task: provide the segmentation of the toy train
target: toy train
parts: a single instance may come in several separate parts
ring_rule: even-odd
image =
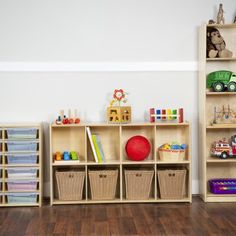
[[[161,121],[161,122],[164,121],[168,122],[169,121],[177,121],[179,123],[183,123],[184,119],[183,108],[175,109],[160,109],[150,108],[150,122]]]

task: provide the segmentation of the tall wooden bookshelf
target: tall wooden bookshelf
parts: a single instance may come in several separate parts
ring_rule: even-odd
[[[101,203],[115,203],[138,202],[192,202],[191,177],[192,171],[191,158],[190,128],[189,123],[132,123],[130,124],[90,124],[68,125],[58,125],[52,124],[50,128],[50,179],[51,205],[62,204],[78,204]],[[64,170],[67,168],[76,168],[85,172],[85,181],[82,200],[78,201],[63,201],[59,200],[57,190],[55,172],[60,169]],[[111,200],[96,201],[91,199],[88,174],[89,170],[109,169],[114,168],[119,170],[116,194],[115,199]],[[127,168],[146,168],[154,170],[154,175],[151,187],[151,191],[149,199],[145,200],[126,200],[125,189],[124,170]],[[161,199],[160,196],[158,186],[157,171],[164,168],[165,169],[187,169],[186,186],[186,190],[184,194],[184,198],[178,199]],[[131,161],[126,157],[125,147],[127,140],[134,135],[142,135],[146,137],[151,144],[151,151],[148,157],[143,161]],[[188,147],[185,160],[183,161],[170,163],[161,161],[158,154],[157,149],[161,144],[176,141],[182,143],[186,143]],[[86,127],[90,127],[91,133],[99,134],[105,157],[105,163],[95,163],[88,137],[86,131]],[[69,161],[61,163],[54,161],[54,156],[57,151],[61,152],[74,150],[79,153],[80,162],[73,163]]]
[[[236,124],[228,125],[222,125],[212,126],[211,123],[214,117],[214,106],[218,107],[229,104],[232,109],[236,110],[235,100],[236,102],[236,92],[213,92],[206,88],[206,80],[209,73],[219,70],[227,70],[236,72],[236,24],[216,25],[208,25],[204,24],[200,27],[199,38],[199,165],[200,187],[200,195],[205,202],[236,202],[236,195],[230,195],[212,194],[209,190],[208,180],[215,178],[236,178],[236,158],[229,158],[224,160],[211,156],[210,151],[212,143],[223,138],[230,138],[231,135],[236,134]],[[206,51],[207,27],[214,27],[218,29],[226,42],[226,47],[233,52],[233,58],[206,58]]]

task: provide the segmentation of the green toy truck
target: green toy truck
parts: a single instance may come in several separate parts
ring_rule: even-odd
[[[213,91],[217,92],[221,92],[227,89],[230,92],[235,92],[236,90],[236,73],[230,71],[222,70],[220,71],[216,71],[209,74],[208,74],[207,78],[207,82],[206,87],[210,89],[212,88]]]

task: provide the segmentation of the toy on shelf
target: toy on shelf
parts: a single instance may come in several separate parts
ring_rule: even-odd
[[[55,124],[60,125],[75,124],[79,124],[80,122],[80,118],[78,118],[77,113],[77,109],[74,110],[74,116],[72,116],[71,109],[69,109],[68,113],[68,117],[64,114],[64,110],[62,110],[60,111],[60,115],[58,117],[55,121]]]
[[[221,2],[219,5],[219,9],[217,15],[217,24],[225,24],[224,14],[223,5]]]
[[[173,122],[183,123],[184,119],[183,108],[175,109],[160,109],[150,108],[150,122],[160,121],[161,122]]]
[[[63,154],[63,160],[67,160],[65,161],[70,160],[70,156],[68,151],[64,151]]]
[[[54,161],[57,163],[61,163],[61,164],[65,163],[69,163],[73,161],[77,161],[77,162],[79,161],[79,157],[76,151],[65,151],[62,153],[59,151],[57,151],[54,156]]]
[[[212,123],[213,127],[215,125],[224,124],[228,125],[229,124],[235,124],[236,122],[236,111],[230,108],[230,105],[226,106],[224,106],[223,104],[222,109],[217,109],[217,107],[214,107],[214,118]]]
[[[71,151],[70,154],[71,161],[72,160],[78,160],[78,156],[76,152],[75,151]]]
[[[176,142],[174,142],[170,144],[168,143],[166,143],[162,145],[158,148],[159,157],[161,161],[171,162],[175,162],[182,161],[185,159],[187,146],[186,144],[180,144]]]
[[[62,160],[62,156],[61,152],[57,151],[59,152],[56,152],[55,157],[56,162],[57,161],[61,161]]]
[[[219,70],[221,71],[215,71],[208,74],[207,79],[206,87],[209,89],[211,89],[215,92],[221,92],[226,90],[229,92],[235,92],[236,90],[236,73],[229,71],[223,70]]]
[[[206,53],[207,58],[230,58],[234,55],[233,54],[230,50],[226,49],[226,44],[224,39],[217,28],[213,27],[207,27],[207,42]]]
[[[222,159],[227,159],[229,157],[235,157],[236,155],[236,135],[232,135],[229,143],[226,138],[221,139],[223,140],[216,141],[212,144],[211,151],[211,155],[214,156],[218,157]]]
[[[151,145],[147,138],[144,138],[146,137],[139,135],[138,135],[131,137],[127,142],[125,148],[127,156],[130,160],[135,161],[141,161],[145,159],[149,156],[151,149]]]
[[[234,178],[221,178],[219,179],[211,179],[207,182],[209,182],[210,192],[214,194],[236,194],[236,179]]]
[[[126,97],[127,93],[122,89],[115,89],[114,92],[113,96],[113,100],[110,102],[110,106],[107,109],[107,121],[110,123],[127,123],[131,122],[131,107],[129,106],[124,106],[120,105],[123,104],[127,103],[127,101]],[[115,104],[116,106],[113,105]]]

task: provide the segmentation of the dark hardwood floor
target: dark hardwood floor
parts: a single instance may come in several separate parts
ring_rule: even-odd
[[[195,235],[199,236],[212,235],[236,235],[236,203],[211,203],[205,204],[199,198],[194,197],[192,204],[183,203],[159,204],[114,204],[92,205],[74,205],[52,206],[46,205],[41,208],[32,207],[16,208],[0,208],[0,236],[43,235],[97,235],[101,236],[110,235]]]

